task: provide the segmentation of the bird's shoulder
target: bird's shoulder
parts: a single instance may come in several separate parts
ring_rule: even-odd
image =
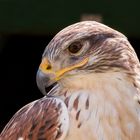
[[[43,140],[47,138],[47,139],[52,140],[59,140],[60,137],[62,139],[67,134],[69,119],[67,109],[64,102],[61,99],[52,97],[45,97],[30,103],[25,106],[18,111],[12,118],[6,126],[0,135],[0,140],[16,140],[20,139],[24,140],[27,139],[39,140],[39,139]]]

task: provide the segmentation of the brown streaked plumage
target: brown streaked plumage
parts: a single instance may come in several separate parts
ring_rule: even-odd
[[[79,119],[80,111],[81,110],[79,110],[76,115],[76,120],[78,120]]]
[[[86,101],[86,106],[85,106],[87,110],[89,107],[89,96]]]
[[[76,111],[78,109],[79,97],[78,95],[77,98],[74,100],[73,107]]]
[[[123,34],[100,23],[92,21],[83,21],[85,22],[80,22],[67,27],[58,33],[47,46],[42,57],[42,61],[37,74],[37,84],[41,92],[47,96],[26,106],[17,113],[11,120],[0,135],[0,140],[14,140],[18,138],[25,140],[34,140],[38,139],[49,140],[124,140],[140,140],[140,64],[136,54],[131,45]],[[56,83],[54,88],[48,93],[46,93],[46,88]]]
[[[69,119],[67,114],[67,110],[64,104],[60,99],[56,98],[48,97],[49,98],[45,97],[44,98],[37,100],[27,105],[17,112],[10,121],[2,132],[0,136],[0,140],[16,140],[20,139],[25,140],[46,140],[46,139],[50,140],[59,139],[60,137],[64,137],[66,134],[63,129],[65,128],[66,133],[68,128],[68,123]]]

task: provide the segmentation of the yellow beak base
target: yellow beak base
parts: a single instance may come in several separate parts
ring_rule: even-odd
[[[84,60],[77,64],[67,67],[55,72],[52,70],[50,65],[49,64],[48,60],[45,58],[44,58],[41,63],[39,68],[43,73],[50,74],[50,73],[55,75],[56,78],[54,79],[57,81],[62,78],[60,77],[67,72],[77,68],[80,67],[84,66],[88,61],[90,59],[86,58]]]

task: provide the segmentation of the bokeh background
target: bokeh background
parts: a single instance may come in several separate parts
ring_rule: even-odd
[[[140,1],[138,0],[82,0],[72,0],[68,1],[64,0],[42,0],[38,1],[34,0],[0,0],[0,132],[2,129],[16,111],[26,104],[43,96],[38,89],[36,85],[36,74],[41,58],[43,51],[48,43],[58,31],[70,24],[83,20],[95,20],[103,23],[109,26],[118,30],[126,35],[136,51],[140,58]]]

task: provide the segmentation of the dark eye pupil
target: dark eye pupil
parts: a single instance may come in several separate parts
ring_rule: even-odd
[[[74,54],[79,52],[82,47],[82,44],[78,43],[73,43],[75,44],[71,44],[68,48],[69,52],[73,53]]]

